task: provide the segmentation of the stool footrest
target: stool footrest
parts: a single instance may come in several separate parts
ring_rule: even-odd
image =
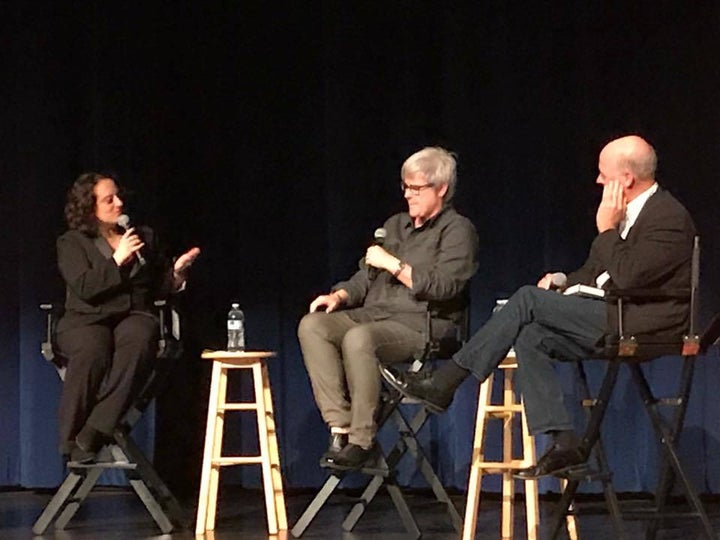
[[[483,407],[485,414],[489,415],[493,413],[515,413],[519,414],[523,412],[523,406],[520,404],[515,404],[513,405],[487,405]]]
[[[533,465],[523,460],[513,460],[508,462],[495,462],[489,461],[473,462],[472,467],[478,468],[489,474],[497,474],[509,471],[522,469]]]
[[[96,468],[105,469],[112,469],[133,470],[137,469],[137,464],[128,462],[119,461],[99,462],[93,461],[88,463],[72,462],[67,462],[67,468],[70,470]]]
[[[558,477],[574,481],[581,481],[590,482],[599,481],[606,482],[611,480],[611,473],[589,468],[585,465],[578,465],[578,467],[557,475]]]
[[[261,456],[241,456],[229,457],[228,456],[217,458],[212,460],[212,465],[215,466],[241,465],[244,464],[259,464],[264,462]]]
[[[247,403],[227,403],[223,405],[219,405],[217,408],[218,411],[231,411],[236,410],[245,411],[243,410],[255,411],[259,408],[256,402],[249,402]]]

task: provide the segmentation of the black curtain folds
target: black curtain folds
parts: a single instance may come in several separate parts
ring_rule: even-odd
[[[4,231],[0,315],[0,485],[55,486],[63,470],[55,449],[55,420],[59,383],[38,354],[43,325],[37,304],[63,296],[55,264],[54,240],[64,229],[62,214],[65,192],[79,172],[96,169],[114,173],[125,188],[126,209],[135,221],[154,225],[174,253],[196,244],[204,250],[182,302],[187,352],[146,431],[162,472],[180,490],[198,485],[210,367],[198,358],[201,349],[223,347],[225,315],[234,300],[246,311],[248,345],[279,352],[270,365],[285,481],[289,487],[315,486],[324,478],[316,463],[326,441],[294,332],[311,299],[354,270],[376,227],[405,205],[398,189],[400,163],[424,145],[442,145],[458,153],[460,179],[455,206],[475,223],[481,239],[481,268],[472,285],[472,327],[481,326],[495,301],[550,270],[572,270],[583,261],[594,233],[594,215],[601,191],[594,185],[598,150],[612,137],[633,132],[645,136],[659,151],[659,183],[677,195],[695,217],[703,242],[703,321],[720,305],[717,232],[720,107],[717,103],[720,8],[713,3],[553,3],[306,2],[293,7],[224,2],[166,2],[65,5],[9,1],[1,38],[7,67],[3,92],[0,222]],[[657,456],[637,398],[621,383],[607,426],[606,445],[616,466],[616,487],[625,492],[651,488]],[[707,493],[720,491],[720,421],[711,412],[717,406],[715,354],[700,361],[682,448],[698,466],[692,471]],[[433,420],[426,434],[446,485],[466,486],[478,382],[464,384],[449,413]],[[254,418],[240,416],[227,422],[228,444],[246,452],[254,449]],[[669,384],[676,378],[676,360],[648,367],[655,384]],[[228,482],[257,483],[258,471],[225,472]],[[568,400],[576,400],[571,371],[561,365]],[[242,396],[251,390],[247,382],[238,380],[230,391]]]

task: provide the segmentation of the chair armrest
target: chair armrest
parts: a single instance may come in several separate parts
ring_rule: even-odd
[[[159,321],[159,328],[160,332],[158,348],[158,358],[176,359],[182,356],[183,351],[180,339],[180,319],[173,303],[163,299],[154,301],[154,303]]]
[[[61,380],[65,380],[66,360],[62,355],[58,353],[55,341],[55,329],[58,320],[62,315],[64,311],[64,305],[62,301],[55,303],[43,303],[38,306],[44,313],[46,319],[44,339],[40,347],[40,351],[43,358],[54,366]]]
[[[620,298],[630,300],[656,300],[679,299],[685,299],[689,300],[691,296],[691,289],[656,289],[631,288],[629,289],[611,289],[606,292],[606,300],[616,300]]]

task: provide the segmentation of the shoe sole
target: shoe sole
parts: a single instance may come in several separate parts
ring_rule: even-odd
[[[513,479],[524,480],[533,480],[550,476],[566,476],[573,473],[578,472],[584,469],[587,469],[587,465],[588,464],[584,463],[577,464],[568,466],[545,473],[541,475],[529,476],[522,476],[517,474],[513,474]]]
[[[443,414],[448,408],[443,408],[418,396],[409,394],[392,378],[384,371],[380,370],[383,379],[395,390],[399,392],[404,396],[421,404],[430,412],[436,414]]]

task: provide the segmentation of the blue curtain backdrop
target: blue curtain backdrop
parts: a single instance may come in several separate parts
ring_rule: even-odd
[[[659,182],[682,200],[695,217],[703,242],[702,283],[703,320],[720,307],[718,193],[720,116],[718,67],[720,8],[715,4],[638,2],[615,8],[609,3],[469,3],[457,7],[431,2],[356,3],[314,2],[283,8],[214,2],[84,3],[78,6],[10,1],[0,24],[8,77],[0,88],[3,142],[0,158],[0,224],[2,228],[0,315],[0,486],[48,487],[57,485],[64,474],[56,448],[55,412],[60,388],[56,375],[38,354],[44,324],[37,304],[63,295],[55,264],[54,240],[64,229],[62,213],[65,192],[78,173],[92,169],[113,170],[127,190],[126,207],[133,219],[156,227],[173,253],[197,244],[204,249],[183,302],[187,354],[139,436],[154,444],[158,468],[174,489],[192,491],[198,485],[210,367],[198,357],[203,348],[223,347],[225,314],[234,300],[245,309],[249,346],[279,352],[270,369],[277,414],[284,477],[288,487],[318,486],[324,476],[316,464],[327,438],[315,407],[294,331],[312,298],[351,273],[379,223],[405,206],[397,188],[403,158],[424,145],[440,144],[459,153],[457,208],[475,223],[481,239],[481,265],[472,287],[472,327],[476,330],[487,318],[495,301],[550,270],[573,270],[583,261],[594,234],[594,215],[600,193],[594,184],[598,150],[612,137],[629,132],[643,133],[659,150]],[[619,491],[646,491],[652,487],[657,456],[640,403],[625,373],[615,393],[605,428],[605,440]],[[720,434],[717,351],[700,360],[681,446],[702,492],[720,493]],[[466,488],[478,384],[467,381],[447,414],[432,419],[424,434],[446,486]],[[254,449],[254,418],[240,415],[227,422],[228,451]],[[653,383],[665,387],[676,380],[677,358],[647,365]],[[229,470],[224,481],[256,486],[258,471]],[[569,400],[577,399],[570,366],[560,366]],[[242,395],[251,390],[247,382],[236,380],[230,392]],[[604,366],[594,362],[591,375],[597,381]]]

